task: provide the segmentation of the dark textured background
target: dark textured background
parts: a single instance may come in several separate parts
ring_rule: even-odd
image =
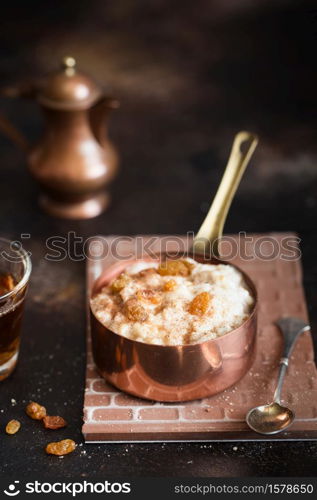
[[[81,415],[85,352],[84,263],[71,261],[51,263],[44,259],[46,237],[54,235],[63,235],[72,230],[85,237],[96,234],[181,233],[198,228],[218,184],[234,133],[244,127],[259,133],[261,141],[233,204],[226,227],[226,232],[298,230],[302,240],[306,290],[313,326],[317,319],[315,310],[317,271],[315,255],[317,203],[316,61],[317,9],[314,1],[266,0],[215,1],[205,0],[171,2],[164,0],[74,1],[26,1],[22,6],[7,4],[1,8],[0,52],[0,84],[5,85],[55,69],[64,54],[74,54],[80,67],[90,73],[121,100],[122,106],[111,121],[111,135],[121,152],[121,172],[112,188],[113,204],[107,213],[91,221],[73,222],[52,219],[38,211],[36,200],[36,189],[26,170],[24,156],[5,137],[0,137],[0,219],[1,235],[18,239],[21,233],[32,233],[27,245],[33,253],[33,272],[24,325],[21,357],[17,372],[0,387],[0,425],[2,434],[5,423],[14,416],[21,419],[22,429],[15,437],[2,436],[0,440],[0,467],[5,475],[68,476],[98,477],[128,474],[138,476],[200,476],[315,475],[317,462],[315,443],[102,445],[79,447],[73,455],[60,459],[44,456],[43,445],[52,438],[71,437],[80,442]],[[22,127],[33,142],[42,130],[41,113],[32,102],[1,100],[0,110]],[[53,414],[63,413],[70,423],[68,429],[50,435],[24,416],[24,405],[30,399],[41,400]],[[12,407],[11,398],[16,399],[17,405]]]

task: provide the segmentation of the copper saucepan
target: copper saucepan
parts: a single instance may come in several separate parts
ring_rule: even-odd
[[[254,299],[254,305],[249,317],[241,326],[222,336],[202,343],[171,346],[148,344],[126,338],[108,329],[96,317],[90,310],[93,355],[95,363],[101,376],[118,388],[128,393],[142,398],[164,402],[173,402],[197,399],[213,395],[236,383],[250,368],[254,359],[256,335],[257,297],[256,289],[250,278],[239,269]],[[222,180],[209,212],[194,241],[192,251],[186,255],[201,263],[222,264],[230,265],[218,258],[218,242],[222,235],[223,225],[233,197],[246,166],[257,144],[257,137],[246,132],[240,132],[235,138],[231,154]],[[92,295],[97,293],[134,261],[120,261],[109,267],[93,284]],[[167,253],[168,259],[183,257],[185,255]],[[157,255],[157,259],[163,261],[167,255],[162,253]],[[246,151],[241,151],[242,144],[246,147]]]

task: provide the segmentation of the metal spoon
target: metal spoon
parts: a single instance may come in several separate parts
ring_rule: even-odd
[[[275,434],[285,430],[293,423],[295,416],[294,412],[288,408],[281,405],[281,398],[282,386],[289,362],[289,358],[299,335],[310,329],[310,326],[302,320],[297,318],[290,317],[281,319],[276,322],[282,333],[284,338],[284,350],[283,355],[280,361],[280,368],[277,385],[274,395],[272,404],[259,406],[254,408],[249,411],[246,417],[246,421],[251,429],[258,433],[268,435]]]

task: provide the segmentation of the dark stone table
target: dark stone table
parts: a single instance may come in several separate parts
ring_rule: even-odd
[[[58,432],[59,437],[70,437],[81,443],[82,406],[85,358],[85,263],[74,255],[59,262],[47,261],[46,239],[53,235],[66,236],[72,231],[84,239],[96,234],[182,233],[199,227],[220,179],[234,133],[244,127],[260,133],[261,142],[234,201],[225,232],[297,231],[302,239],[305,285],[313,329],[317,319],[315,304],[317,275],[316,252],[317,181],[316,100],[316,19],[313,2],[241,1],[236,3],[197,1],[99,2],[69,2],[56,6],[56,2],[32,2],[34,8],[24,5],[4,8],[2,15],[0,62],[1,79],[4,84],[54,68],[66,52],[74,54],[83,68],[107,84],[122,101],[122,107],[113,118],[111,133],[121,152],[121,171],[112,188],[113,204],[105,214],[91,221],[66,221],[50,218],[39,211],[36,201],[37,191],[26,170],[24,156],[4,138],[0,136],[0,219],[1,235],[19,240],[26,232],[32,236],[24,244],[33,254],[33,271],[26,309],[19,366],[13,376],[0,385],[0,418],[1,434],[8,419],[17,418],[23,423],[20,432],[14,437],[2,435],[0,442],[0,468],[4,475],[25,476],[32,473],[38,477],[89,477],[122,475],[141,476],[216,476],[315,475],[317,463],[317,444],[312,442],[179,444],[83,445],[62,460],[44,455],[43,446],[58,435],[43,430],[41,426],[24,415],[25,404],[30,398],[43,402],[51,414],[64,414],[70,427]],[[20,125],[32,141],[43,126],[35,103],[0,100],[0,109]]]

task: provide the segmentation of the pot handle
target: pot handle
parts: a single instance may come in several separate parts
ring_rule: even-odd
[[[5,135],[24,152],[29,152],[29,146],[28,142],[22,133],[0,112],[0,131]],[[0,95],[4,97],[13,98],[21,97],[26,98],[34,98],[36,94],[37,90],[36,84],[25,83],[17,86],[10,86],[0,89]]]
[[[247,165],[258,143],[258,137],[254,134],[245,131],[241,131],[235,136],[230,156],[218,190],[207,215],[200,228],[194,240],[193,246],[193,250],[203,254],[210,249],[213,255],[219,257],[219,243],[222,236],[224,224],[235,193],[238,187]]]
[[[109,112],[116,109],[120,107],[120,103],[117,99],[103,95],[91,109],[90,112],[90,121],[93,132],[97,140],[101,144],[101,146],[107,135],[107,120]]]
[[[15,144],[23,151],[27,153],[29,150],[29,146],[28,142],[21,132],[7,119],[4,115],[0,114],[0,131],[5,135]]]

